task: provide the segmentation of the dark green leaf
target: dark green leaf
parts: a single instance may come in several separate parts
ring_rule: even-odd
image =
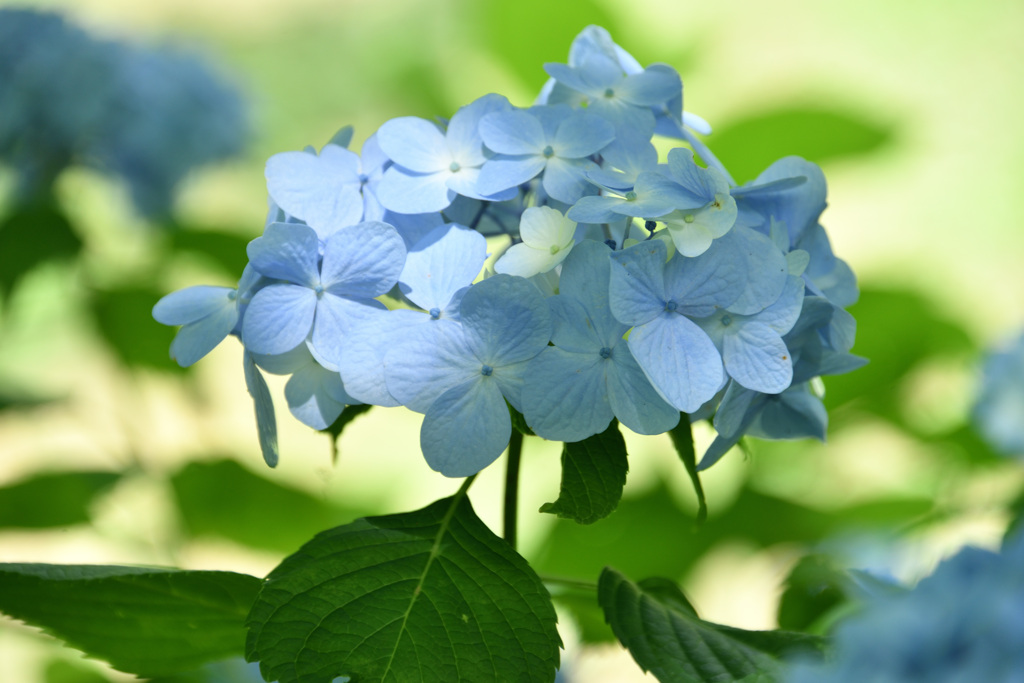
[[[87,522],[89,518],[89,507],[93,500],[104,492],[120,479],[120,474],[111,472],[64,472],[40,474],[0,489],[0,527],[21,528],[40,528],[64,526]]]
[[[415,512],[363,519],[322,533],[281,564],[268,577],[250,616],[247,657],[260,661],[264,678],[282,682],[325,683],[342,674],[359,683],[414,681],[446,683],[453,681],[553,681],[560,643],[555,626],[555,613],[546,589],[529,565],[477,518],[467,498],[460,493]]]
[[[21,278],[38,265],[51,259],[70,258],[76,256],[81,248],[81,242],[67,218],[55,204],[39,203],[18,208],[0,222],[0,295],[8,296]]]
[[[893,137],[888,129],[861,116],[847,112],[833,110],[788,107],[755,115],[728,125],[721,126],[705,142],[730,171],[738,182],[750,181],[776,160],[784,156],[797,155],[819,164],[832,160],[871,153],[888,144]]]
[[[698,502],[697,524],[703,523],[707,517],[707,507],[704,493],[697,468],[696,457],[689,414],[681,413],[679,423],[668,432],[672,442],[693,484]]]
[[[93,309],[97,324],[103,337],[122,361],[129,366],[152,368],[171,371],[184,371],[170,357],[170,346],[177,329],[156,323],[152,317],[152,308],[163,294],[148,288],[125,288],[94,293]]]
[[[315,497],[305,492],[276,483],[254,473],[233,460],[188,463],[171,481],[185,526],[193,536],[218,535],[247,546],[281,552],[290,552],[318,531],[337,525],[339,521],[369,512],[364,509],[347,508]]]
[[[559,497],[555,502],[544,504],[539,511],[571,519],[581,524],[590,524],[611,514],[619,504],[626,479],[628,464],[625,442],[619,430],[617,421],[613,420],[605,431],[578,442],[564,444],[561,458],[562,476]]]
[[[178,226],[177,229],[167,231],[170,236],[172,249],[176,251],[186,251],[201,254],[223,270],[226,275],[234,280],[240,278],[243,270],[248,262],[246,247],[250,240],[238,233],[191,228],[187,226]]]
[[[0,564],[0,611],[42,629],[90,655],[107,661],[116,669],[142,676],[166,675],[194,669],[203,663],[241,654],[244,643],[243,620],[259,589],[260,581],[255,577],[227,572],[79,565]]]
[[[806,631],[825,614],[848,600],[850,589],[849,578],[825,556],[813,555],[802,558],[794,567],[786,579],[778,610],[778,620],[780,627],[793,630]]]
[[[651,590],[633,583],[614,570],[606,568],[600,577],[598,599],[616,636],[630,652],[642,669],[650,672],[661,681],[687,683],[726,683],[740,681],[756,674],[764,674],[772,681],[778,668],[778,655],[818,651],[822,641],[806,634],[746,631],[707,622],[698,618],[687,603],[680,603],[681,592],[667,591],[664,580],[646,584],[657,590]]]

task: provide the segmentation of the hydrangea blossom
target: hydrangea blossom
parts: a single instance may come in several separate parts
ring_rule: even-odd
[[[740,188],[697,135],[711,132],[704,120],[682,110],[680,76],[665,64],[643,67],[598,27],[587,27],[570,47],[568,63],[545,66],[551,78],[532,107],[517,110],[501,95],[489,94],[458,110],[447,122],[400,116],[371,134],[358,154],[348,149],[352,130],[344,129],[322,148],[271,156],[265,169],[271,206],[264,234],[249,245],[250,270],[256,277],[233,308],[229,289],[192,289],[167,296],[154,312],[161,322],[184,325],[172,350],[180,362],[192,363],[232,332],[243,342],[246,386],[254,397],[262,451],[269,464],[278,458],[272,405],[261,371],[290,375],[284,395],[294,416],[314,428],[324,428],[352,402],[405,407],[424,414],[420,443],[427,464],[448,477],[470,476],[497,459],[511,438],[511,406],[541,438],[578,442],[604,431],[613,419],[641,434],[660,434],[676,426],[683,411],[693,419],[710,418],[719,434],[700,463],[709,467],[747,434],[767,438],[824,437],[828,418],[814,386],[819,376],[853,370],[865,361],[851,354],[856,324],[844,308],[857,299],[856,283],[848,266],[836,257],[819,221],[827,191],[820,168],[795,156],[780,160]],[[660,159],[651,137],[655,131],[687,142]],[[499,254],[492,272],[481,273],[488,249]]]
[[[996,449],[1006,454],[1024,457],[1024,333],[1001,348],[993,350],[985,357],[982,367],[982,377],[976,402],[973,409],[974,422],[985,439]]]
[[[18,177],[14,200],[25,203],[48,194],[56,177],[69,165],[86,165],[126,181],[135,208],[145,216],[163,220],[170,214],[175,187],[192,168],[239,154],[248,128],[241,98],[236,90],[196,58],[170,49],[153,50],[94,38],[56,15],[25,9],[0,8],[0,162],[11,165]]]
[[[1024,535],[1018,533],[1006,541],[1001,554],[968,547],[941,564],[932,575],[924,579],[911,591],[869,601],[862,611],[846,619],[835,632],[836,657],[826,664],[803,664],[792,668],[785,680],[789,683],[845,683],[851,681],[869,681],[881,683],[957,683],[969,681],[1012,683],[1019,680],[1024,667],[1024,559]]]

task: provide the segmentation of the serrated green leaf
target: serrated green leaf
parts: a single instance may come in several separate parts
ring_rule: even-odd
[[[120,479],[121,474],[110,472],[63,472],[39,474],[0,489],[0,527],[15,528],[40,528],[64,526],[87,522],[89,518],[88,509],[93,500],[107,490]]]
[[[681,413],[679,423],[669,431],[670,438],[693,484],[698,502],[697,524],[700,524],[707,520],[707,504],[697,468],[696,456],[692,434],[691,422],[687,413]]]
[[[190,463],[172,477],[171,481],[182,520],[192,536],[217,535],[251,547],[280,552],[290,552],[318,531],[337,525],[340,521],[373,511],[342,506],[313,496],[306,492],[285,486],[254,473],[233,460]],[[224,496],[223,491],[231,491],[231,496]]]
[[[50,633],[90,656],[108,661],[116,669],[146,677],[171,674],[191,670],[207,662],[242,654],[244,642],[244,618],[259,589],[259,578],[230,572],[108,566],[26,564],[0,564],[0,611]]]
[[[463,492],[414,512],[362,519],[320,534],[283,562],[268,577],[248,621],[247,658],[259,661],[264,678],[282,683],[325,683],[343,674],[356,683],[412,681],[447,683],[454,681],[553,681],[560,642],[555,626],[556,617],[548,592],[528,564],[478,519]]]
[[[630,581],[613,569],[606,568],[600,577],[598,599],[615,634],[644,671],[649,671],[660,681],[678,683],[728,683],[757,680],[756,675],[764,675],[766,681],[776,680],[775,675],[779,668],[777,656],[817,651],[822,641],[812,636],[778,631],[746,631],[703,621],[679,603],[678,596],[666,589],[663,581],[652,584],[658,590],[652,591]]]
[[[562,474],[559,497],[556,501],[542,505],[539,512],[555,514],[560,517],[572,519],[581,524],[590,524],[611,514],[620,502],[628,470],[628,459],[624,439],[619,430],[617,421],[613,420],[605,431],[578,442],[564,444],[561,458]]]

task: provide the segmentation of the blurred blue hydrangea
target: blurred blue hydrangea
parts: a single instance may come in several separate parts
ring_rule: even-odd
[[[905,594],[890,594],[868,601],[859,612],[840,624],[835,633],[835,655],[825,664],[800,664],[793,667],[786,679],[787,683],[974,683],[1018,683],[1024,672],[1024,534],[1018,533],[1008,539],[1000,554],[969,547],[939,565],[935,572]]]
[[[973,410],[973,419],[982,436],[997,450],[1006,454],[1024,457],[1024,333],[1009,343],[988,353],[983,362],[981,383]]]
[[[3,8],[0,13],[0,161],[13,168],[18,178],[13,201],[24,204],[47,197],[57,176],[69,165],[83,165],[117,177],[126,183],[132,202],[141,215],[157,220],[166,219],[171,213],[175,188],[191,169],[236,155],[243,149],[248,129],[245,106],[236,88],[197,58],[168,48],[150,49],[94,38],[57,15],[32,10]]]

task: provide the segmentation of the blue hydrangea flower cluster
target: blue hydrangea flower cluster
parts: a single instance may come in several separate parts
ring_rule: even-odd
[[[264,234],[248,246],[249,265],[237,289],[194,287],[166,296],[153,311],[160,323],[182,326],[171,353],[188,366],[232,333],[244,344],[248,388],[256,399],[264,455],[271,465],[278,458],[268,396],[260,370],[291,375],[285,394],[293,414],[314,429],[329,427],[349,403],[402,406],[424,414],[420,444],[429,466],[452,478],[472,475],[500,456],[511,435],[510,405],[544,439],[574,442],[604,431],[614,419],[639,434],[661,434],[677,425],[681,412],[712,420],[719,434],[700,465],[707,468],[747,434],[770,438],[824,437],[827,419],[814,379],[855,369],[864,361],[850,353],[856,324],[844,309],[858,297],[850,267],[835,256],[819,218],[825,207],[826,183],[818,166],[797,157],[782,158],[747,185],[738,186],[697,135],[710,132],[705,121],[682,111],[682,83],[674,68],[659,64],[642,67],[599,27],[590,26],[573,41],[567,64],[546,64],[549,81],[532,107],[516,108],[502,95],[488,94],[459,109],[447,122],[403,116],[384,123],[357,154],[347,148],[352,130],[344,130],[322,149],[277,153],[265,166],[270,208]],[[651,140],[656,134],[684,141],[662,161]],[[485,274],[488,249],[503,251]]]
[[[887,595],[870,600],[860,612],[842,622],[835,632],[835,657],[824,664],[803,664],[793,667],[786,679],[788,683],[844,683],[867,681],[874,683],[963,683],[983,680],[988,683],[1016,683],[1024,671],[1024,571],[1024,534],[1017,533],[1008,539],[1000,554],[968,547],[942,564],[908,593]]]
[[[973,420],[981,434],[991,446],[1002,453],[1024,458],[1024,333],[1001,348],[994,349],[987,354],[982,365],[982,376],[977,398],[973,410]]]
[[[94,38],[57,15],[25,9],[3,8],[0,13],[0,160],[13,168],[18,178],[15,201],[29,201],[49,192],[54,179],[66,167],[78,163],[119,177],[127,183],[134,206],[146,217],[163,218],[170,214],[175,187],[191,168],[233,156],[243,149],[247,127],[243,103],[238,92],[199,60],[169,49],[147,49]]]

